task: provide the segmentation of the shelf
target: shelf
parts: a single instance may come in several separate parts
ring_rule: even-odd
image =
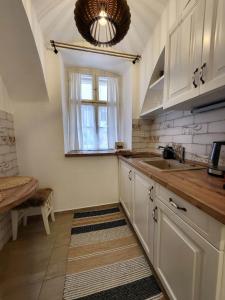
[[[140,117],[145,118],[149,118],[155,115],[159,114],[163,111],[163,107],[164,85],[164,80],[165,78],[163,74],[161,77],[159,77],[162,72],[163,69],[164,71],[165,59],[165,47],[164,47],[157,61],[153,70],[148,89],[147,89],[145,97],[143,104],[141,113]]]
[[[163,110],[163,105],[159,105],[159,106],[153,108],[141,114],[140,116],[144,118],[145,117],[153,116],[158,114],[162,112]]]
[[[149,90],[159,90],[163,89],[164,81],[164,75],[161,77],[149,86]]]

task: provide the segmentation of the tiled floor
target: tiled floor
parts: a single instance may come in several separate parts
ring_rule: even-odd
[[[19,231],[18,240],[9,242],[0,253],[0,300],[62,300],[63,296],[64,281],[66,270],[66,261],[69,248],[70,238],[70,233],[72,224],[73,212],[67,213],[56,214],[56,221],[50,224],[51,228],[51,235],[47,236],[45,233],[42,220],[39,216],[28,219],[28,224],[26,227],[20,226]]]
[[[72,213],[56,214],[56,222],[51,224],[51,236],[46,236],[43,225],[42,220],[38,217],[28,219],[28,223],[27,227],[20,226],[18,240],[14,242],[9,242],[0,253],[0,300],[47,300],[51,299],[58,300],[62,300],[64,281],[66,266],[66,261],[70,239],[70,232],[72,221]]]

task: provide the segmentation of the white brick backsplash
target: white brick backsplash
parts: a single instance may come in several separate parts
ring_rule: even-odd
[[[8,120],[6,118],[5,120],[1,120],[1,127],[6,128],[11,128],[12,124],[13,123]]]
[[[2,155],[6,154],[10,152],[10,147],[6,145],[1,145],[0,150],[0,155]]]
[[[166,114],[163,114],[159,116],[153,121],[156,123],[161,123],[166,121]]]
[[[175,120],[179,118],[183,117],[183,111],[171,111],[173,112],[169,112],[166,116],[166,120]]]
[[[188,144],[192,143],[192,135],[177,135],[173,137],[173,142],[181,144]]]
[[[162,123],[161,122],[160,129],[162,129],[173,128],[174,126],[174,121],[172,120],[170,121],[166,121]]]
[[[183,132],[181,133],[188,135],[193,135],[207,133],[208,127],[208,125],[206,124],[196,124],[187,126],[185,125],[183,128]]]
[[[151,126],[151,130],[156,130],[160,129],[160,123],[153,123]]]
[[[192,115],[191,111],[185,111],[183,112],[184,116],[191,116]]]
[[[7,112],[3,111],[0,110],[0,119],[3,120],[7,119]]]
[[[178,119],[174,120],[174,127],[184,126],[188,125],[192,125],[194,122],[194,117],[192,116],[187,116],[189,117],[185,117]]]
[[[18,168],[16,152],[16,146],[9,141],[11,140],[7,137],[14,137],[13,118],[12,114],[7,113],[0,110],[0,177],[7,176],[11,176],[18,175]],[[0,214],[0,250],[11,237],[11,223],[10,212],[5,214]]]
[[[225,133],[223,134],[214,134],[210,133],[212,134],[205,134],[195,135],[193,138],[193,143],[196,144],[204,144],[209,145],[213,143],[214,141],[218,141],[225,140]]]
[[[225,109],[221,109],[219,110],[215,110],[208,112],[203,113],[195,115],[195,124],[204,123],[209,123],[222,120],[225,120]]]
[[[211,150],[211,143],[217,140],[225,140],[225,109],[221,109],[194,115],[192,115],[190,111],[172,111],[165,113],[165,112],[160,115],[155,117],[149,125],[143,130],[143,125],[139,128],[139,137],[142,136],[138,141],[142,146],[142,150],[145,144],[146,146],[146,152],[153,149],[156,150],[159,144],[164,146],[172,142],[176,143],[183,144],[186,149],[186,156],[191,159],[201,161],[207,162],[208,156]],[[136,150],[136,144],[133,142],[133,149]],[[133,132],[133,137],[137,136],[135,130]],[[144,141],[149,135],[149,142]]]
[[[159,142],[166,143],[172,143],[173,141],[173,137],[169,136],[160,136],[159,138]]]
[[[168,128],[164,130],[164,134],[167,135],[174,136],[178,135],[182,135],[183,133],[183,128],[181,127],[177,127],[175,128]]]
[[[191,144],[191,148],[189,152],[193,154],[196,154],[200,156],[207,156],[207,147],[206,145],[196,144]]]
[[[208,132],[211,133],[219,133],[223,132],[221,133],[225,132],[225,121],[221,121],[217,122],[213,122],[208,125]]]

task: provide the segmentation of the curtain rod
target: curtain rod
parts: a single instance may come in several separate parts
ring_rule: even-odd
[[[135,64],[140,61],[141,57],[140,55],[136,55],[118,52],[112,51],[111,50],[107,51],[102,49],[96,49],[89,47],[85,46],[81,46],[70,44],[59,42],[52,40],[50,40],[50,43],[54,50],[54,53],[57,54],[58,52],[57,48],[71,49],[71,50],[87,52],[105,55],[117,57],[127,59],[132,60],[133,64]]]

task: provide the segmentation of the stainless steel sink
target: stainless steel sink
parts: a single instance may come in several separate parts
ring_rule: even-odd
[[[157,158],[159,159],[160,157],[158,155],[146,152],[140,152],[142,153],[126,154],[122,155],[127,158],[138,158],[143,160],[148,159]]]
[[[142,160],[142,163],[146,164],[160,171],[167,172],[176,171],[189,170],[193,170],[204,169],[204,167],[196,164],[187,164],[179,163],[181,162],[174,160],[157,159],[159,158],[155,159],[146,159]]]

